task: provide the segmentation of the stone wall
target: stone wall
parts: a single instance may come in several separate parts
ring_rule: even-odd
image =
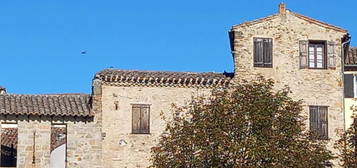
[[[165,116],[166,120],[170,120],[173,115],[171,105],[174,103],[179,106],[184,105],[190,101],[193,96],[205,95],[210,93],[208,89],[173,87],[141,87],[135,86],[127,87],[102,85],[102,106],[103,132],[105,135],[103,142],[103,162],[105,168],[120,167],[146,167],[150,164],[151,148],[155,145],[166,124],[161,115]],[[132,104],[150,104],[150,134],[132,134]]]
[[[18,121],[18,130],[17,159],[17,167],[20,168],[44,168],[49,167],[50,149],[50,133],[51,123],[48,121],[40,121],[38,117],[34,117],[33,120]],[[36,140],[34,144],[34,139]],[[35,147],[32,145],[35,144]],[[35,133],[35,139],[34,137]],[[33,159],[34,156],[34,161]]]
[[[75,168],[89,168],[87,167],[96,168],[102,168],[102,151],[101,147],[102,144],[101,129],[95,122],[81,121],[77,121],[73,122],[67,122],[67,166]]]
[[[341,60],[341,39],[345,33],[331,29],[297,17],[287,10],[285,14],[278,14],[270,17],[262,22],[258,21],[251,24],[243,24],[235,26],[231,30],[235,32],[234,43],[234,50],[235,77],[234,81],[238,81],[242,79],[249,79],[254,78],[259,74],[272,79],[276,82],[276,87],[281,88],[285,85],[290,86],[292,93],[289,95],[296,100],[303,100],[304,114],[307,118],[309,113],[308,105],[313,105],[328,106],[328,135],[331,140],[329,143],[330,150],[334,140],[338,138],[336,135],[336,130],[343,130],[344,126],[343,103],[343,86]],[[336,45],[335,51],[336,55],[336,69],[299,69],[299,40],[319,40],[334,41]],[[253,67],[253,37],[273,38],[273,68],[265,68]]]
[[[346,130],[351,127],[351,126],[353,123],[353,119],[352,117],[355,112],[353,110],[356,106],[357,108],[357,99],[355,98],[346,98],[344,99],[345,109],[345,128]]]

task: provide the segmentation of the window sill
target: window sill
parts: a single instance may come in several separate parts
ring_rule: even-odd
[[[265,65],[258,65],[256,64],[252,66],[255,68],[273,68],[273,66],[272,65],[268,65],[264,66]]]
[[[272,67],[264,67],[258,66],[254,66],[254,68],[274,68]]]
[[[129,133],[132,135],[153,135],[150,133]]]
[[[316,71],[323,70],[321,71],[326,70],[336,70],[336,68],[299,68],[299,70],[305,70],[303,69],[310,70],[318,70]]]

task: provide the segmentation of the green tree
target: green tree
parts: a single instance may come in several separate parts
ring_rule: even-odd
[[[339,154],[338,158],[340,159],[341,166],[347,168],[357,168],[357,137],[356,133],[357,127],[356,115],[353,115],[352,117],[354,121],[352,125],[344,132],[340,134],[340,138],[335,144],[335,148],[339,150]],[[356,111],[356,109],[353,110]]]
[[[163,133],[157,146],[152,148],[152,167],[163,168],[171,167],[174,168],[220,167],[229,168],[251,168],[268,167],[281,168],[290,167],[303,168],[312,167],[316,168],[324,166],[328,160],[332,159],[331,152],[326,149],[324,142],[311,139],[309,132],[304,129],[304,118],[301,114],[302,109],[301,105],[301,101],[294,101],[288,95],[290,91],[287,86],[281,90],[273,92],[274,82],[271,80],[267,80],[260,76],[258,79],[250,81],[243,81],[229,89],[216,89],[212,92],[212,96],[208,99],[202,97],[196,98],[187,106],[174,108],[175,116],[172,121],[167,124],[165,132]]]

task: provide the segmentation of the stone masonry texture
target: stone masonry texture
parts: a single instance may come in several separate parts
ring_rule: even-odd
[[[280,13],[261,19],[233,26],[231,30],[235,35],[231,37],[234,66],[234,73],[209,73],[134,71],[107,69],[95,74],[92,85],[92,95],[12,95],[5,92],[0,92],[0,122],[4,124],[9,123],[16,124],[18,129],[17,144],[17,168],[50,168],[51,124],[65,124],[67,129],[67,135],[66,164],[68,168],[135,168],[148,167],[150,163],[151,149],[157,142],[167,123],[173,116],[172,104],[183,106],[190,102],[194,97],[201,96],[209,97],[211,90],[216,87],[228,87],[244,79],[253,79],[260,75],[273,79],[276,83],[276,90],[288,85],[292,91],[290,95],[294,100],[303,100],[303,115],[309,118],[309,106],[313,105],[322,106],[328,106],[328,148],[337,153],[332,147],[334,141],[338,138],[336,132],[343,130],[345,126],[344,119],[343,88],[343,61],[341,53],[341,43],[347,32],[340,28],[320,22],[286,10],[284,6],[279,6]],[[299,62],[299,40],[321,40],[335,43],[335,68],[319,69],[301,69]],[[256,37],[272,39],[273,47],[273,65],[271,68],[253,67],[253,41]],[[150,134],[132,134],[132,106],[138,104],[148,105],[150,109],[149,121],[150,129]],[[309,123],[307,119],[307,129]]]
[[[341,39],[347,33],[327,28],[307,21],[299,18],[287,11],[285,15],[279,14],[274,16],[267,21],[260,22],[250,25],[241,25],[233,26],[232,31],[236,32],[234,39],[234,48],[235,76],[234,81],[237,82],[242,79],[252,79],[259,75],[262,75],[267,78],[272,78],[276,83],[276,88],[281,88],[286,85],[289,86],[292,92],[290,96],[297,100],[303,100],[303,113],[308,118],[309,112],[308,106],[313,105],[324,106],[328,106],[328,135],[330,140],[328,144],[329,149],[334,150],[332,147],[334,141],[338,139],[336,132],[344,129],[343,98],[343,87],[341,57]],[[336,69],[300,69],[299,62],[299,40],[317,40],[332,41],[337,44],[335,48],[336,58]],[[273,68],[261,68],[253,66],[253,37],[273,38]],[[306,123],[308,128],[308,119]]]

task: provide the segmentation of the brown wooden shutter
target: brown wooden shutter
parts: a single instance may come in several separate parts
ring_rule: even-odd
[[[264,39],[263,50],[264,48],[263,53],[263,61],[264,67],[272,67],[272,39],[268,38],[266,39]]]
[[[327,67],[330,68],[335,68],[336,66],[336,60],[335,47],[335,43],[333,41],[329,41],[327,45]]]
[[[300,62],[300,69],[303,69],[308,67],[308,41],[306,40],[302,40],[300,41],[299,42],[299,51],[300,55],[299,57],[300,59],[299,58]]]
[[[327,107],[319,107],[319,134],[322,139],[327,139],[328,137],[328,111]]]
[[[310,106],[309,109],[310,117],[310,121],[309,126],[310,124],[310,130],[315,133],[318,133],[318,107],[316,106]]]
[[[263,62],[263,48],[264,50],[263,45],[264,47],[263,39],[259,38],[254,38],[254,66],[260,67],[264,65]]]
[[[141,122],[140,120],[141,126],[141,133],[149,133],[150,131],[149,127],[150,125],[150,113],[149,106],[143,106],[141,109]]]
[[[354,98],[354,91],[353,86],[354,88],[354,83],[353,78],[355,77],[351,74],[345,74],[344,77],[344,95],[345,93],[344,97],[347,98]]]
[[[141,118],[140,113],[141,113],[140,106],[135,105],[135,106],[132,107],[132,133],[140,133],[140,116]]]

